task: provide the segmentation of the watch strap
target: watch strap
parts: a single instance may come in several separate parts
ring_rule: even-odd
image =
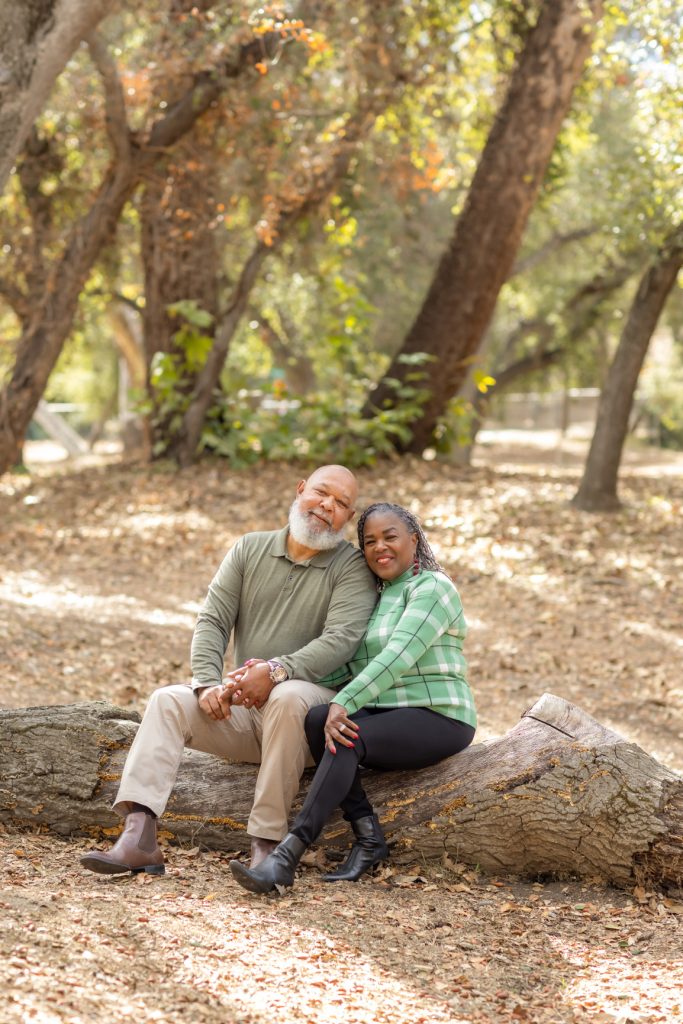
[[[285,666],[278,661],[273,659],[267,662],[270,672],[270,678],[274,685],[275,684],[285,681],[289,678],[289,673]]]

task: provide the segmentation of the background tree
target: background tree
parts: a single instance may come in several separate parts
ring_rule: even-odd
[[[113,241],[123,208],[142,179],[159,159],[159,154],[175,144],[216,101],[230,80],[238,77],[259,63],[270,46],[278,47],[282,38],[280,30],[255,33],[251,31],[241,40],[236,40],[217,66],[194,73],[188,68],[188,83],[181,97],[159,117],[149,116],[150,127],[143,136],[131,131],[127,118],[124,93],[116,66],[106,46],[93,36],[89,46],[105,86],[105,121],[110,142],[111,160],[92,205],[72,225],[59,255],[49,268],[45,287],[40,293],[27,296],[31,314],[18,342],[15,361],[9,380],[0,394],[0,473],[18,462],[25,432],[72,326],[80,295],[96,261],[105,247]]]
[[[29,3],[4,3],[0,9],[0,193],[4,189],[8,176],[17,157],[22,149],[36,118],[46,102],[56,78],[62,71],[78,46],[114,6],[113,0],[33,0]]]
[[[683,261],[683,227],[678,227],[665,242],[641,280],[627,319],[600,398],[596,426],[579,489],[573,500],[574,506],[587,510],[612,510],[620,506],[617,494],[617,478],[621,455],[628,428],[635,390],[651,338],[667,298],[674,285]]]
[[[147,399],[156,452],[188,461],[207,448],[239,464],[261,458],[328,457],[366,463],[411,443],[410,428],[423,417],[421,355],[400,350],[452,233],[452,216],[465,213],[470,186],[538,12],[555,5],[522,5],[493,0],[475,6],[438,0],[416,8],[395,0],[343,9],[326,3],[296,7],[306,21],[252,12],[246,2],[229,8],[171,0],[163,8],[122,6],[106,22],[111,62],[109,110],[118,86],[137,175],[111,229],[89,253],[90,270],[78,280],[82,250],[55,290],[71,302],[53,370],[35,386],[53,400],[81,402],[91,375],[90,418],[116,407],[115,353],[136,334],[144,339]],[[524,232],[524,242],[501,287],[483,341],[461,369],[474,378],[474,397],[488,398],[504,385],[540,389],[601,386],[637,282],[673,217],[677,118],[665,88],[679,47],[668,0],[658,0],[648,13],[610,6],[555,143]],[[59,78],[0,205],[4,265],[0,280],[0,377],[7,386],[32,314],[45,323],[46,286],[109,172],[121,163],[105,131],[104,92],[82,47]],[[182,138],[152,154],[147,147],[153,127],[198,83],[213,87],[212,71],[251,39],[261,57],[221,87]],[[471,395],[448,399],[436,431],[439,451],[463,435]],[[362,418],[369,391],[377,379],[396,402]],[[123,334],[112,308],[130,310]]]
[[[413,425],[411,441],[400,447],[419,453],[431,443],[436,422],[466,376],[467,362],[480,344],[493,312],[498,294],[512,267],[529,214],[548,166],[560,127],[569,108],[572,93],[589,53],[593,31],[602,11],[602,4],[563,0],[541,6],[536,24],[530,31],[512,77],[507,95],[488,138],[451,243],[440,264],[421,309],[389,371],[389,379],[405,380],[408,371],[400,358],[426,352],[433,360],[425,367],[424,386],[429,395],[429,406]],[[385,379],[372,395],[365,410],[368,416],[391,400],[391,390]]]

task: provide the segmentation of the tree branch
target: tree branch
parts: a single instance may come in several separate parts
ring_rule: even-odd
[[[145,149],[165,148],[171,145],[190,129],[197,119],[215,102],[230,80],[237,78],[246,70],[263,60],[264,56],[273,56],[284,42],[279,32],[270,32],[239,44],[222,64],[215,68],[204,70],[196,74],[191,86],[181,98],[168,109],[164,116],[153,124],[143,145]]]
[[[105,125],[116,159],[128,163],[131,155],[131,137],[127,117],[124,94],[116,63],[100,34],[93,32],[88,39],[88,46],[92,60],[100,75],[104,88],[105,110]]]
[[[0,278],[0,297],[3,298],[13,311],[23,326],[30,315],[31,305],[28,298],[20,288],[15,284],[6,279]]]
[[[527,272],[544,262],[549,255],[566,246],[596,233],[598,229],[596,225],[589,225],[564,234],[555,234],[536,250],[517,260],[513,267],[510,278]]]

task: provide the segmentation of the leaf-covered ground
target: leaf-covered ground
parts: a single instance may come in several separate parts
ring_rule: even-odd
[[[87,841],[0,832],[3,885],[0,897],[0,975],[4,981],[2,1022],[241,1022],[481,1022],[670,1022],[683,1011],[683,893],[621,893],[593,883],[524,881],[483,876],[462,864],[401,864],[355,886],[325,885],[315,867],[306,868],[292,893],[281,899],[252,897],[234,884],[224,855],[169,847],[167,877],[109,879],[82,872],[77,860]],[[408,505],[422,517],[434,548],[458,582],[471,628],[467,647],[484,739],[505,732],[543,691],[571,700],[675,769],[683,770],[683,456],[629,453],[621,487],[624,509],[613,517],[579,513],[567,505],[577,485],[581,452],[532,450],[509,444],[479,448],[474,469],[406,460],[361,473],[361,505],[385,496]],[[228,545],[245,530],[276,527],[284,520],[299,472],[288,465],[235,473],[209,464],[173,475],[167,468],[115,463],[0,480],[0,610],[4,642],[0,648],[0,706],[13,707],[103,698],[141,710],[153,687],[186,678],[192,622],[209,580]]]

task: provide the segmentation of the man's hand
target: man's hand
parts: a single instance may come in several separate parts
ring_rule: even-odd
[[[198,703],[201,710],[211,718],[217,721],[231,718],[230,706],[233,701],[234,685],[230,684],[225,685],[221,684],[202,689],[198,697]]]
[[[266,661],[251,659],[241,667],[228,674],[228,678],[231,679],[234,690],[232,700],[232,705],[243,705],[248,708],[261,708],[267,701],[274,686],[270,678],[270,669]]]

